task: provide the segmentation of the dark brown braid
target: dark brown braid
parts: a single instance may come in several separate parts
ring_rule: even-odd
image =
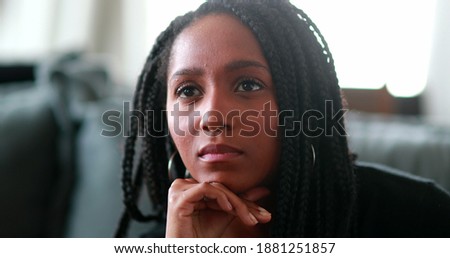
[[[252,31],[259,42],[270,67],[280,110],[280,130],[283,134],[281,157],[275,191],[277,198],[271,229],[271,237],[347,237],[355,234],[355,222],[356,198],[355,177],[352,167],[354,162],[350,159],[345,132],[328,130],[332,121],[330,116],[315,122],[314,126],[334,133],[330,135],[321,134],[311,138],[299,129],[309,128],[308,120],[301,120],[307,110],[316,110],[323,114],[327,112],[338,113],[342,108],[340,90],[331,53],[324,38],[316,26],[305,13],[285,0],[212,0],[200,6],[196,11],[176,18],[159,37],[149,56],[139,79],[134,99],[134,108],[145,114],[149,110],[154,111],[153,115],[139,121],[132,120],[130,135],[126,142],[123,164],[123,187],[126,212],[118,231],[118,235],[125,236],[129,218],[142,221],[158,218],[163,220],[165,216],[169,183],[166,166],[167,160],[174,148],[173,144],[169,136],[164,112],[166,88],[166,74],[172,44],[179,33],[197,19],[212,13],[227,13],[236,17]],[[157,216],[142,214],[136,206],[140,186],[143,182],[140,177],[146,182],[146,187]],[[139,163],[134,182],[132,180],[137,135],[139,130],[144,130],[146,134],[142,141]],[[315,151],[315,165],[312,156],[312,147]],[[332,108],[326,105],[326,101],[332,102]]]

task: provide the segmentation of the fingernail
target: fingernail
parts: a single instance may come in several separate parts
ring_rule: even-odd
[[[264,209],[265,208],[259,207],[258,208],[259,214],[263,216],[271,216],[271,213]]]
[[[258,222],[258,221],[255,216],[251,213],[249,213],[249,216],[251,220],[253,223],[253,224],[257,224]]]

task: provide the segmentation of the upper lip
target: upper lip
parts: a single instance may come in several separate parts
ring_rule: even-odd
[[[216,154],[235,153],[242,153],[242,151],[234,147],[228,145],[222,144],[208,144],[200,149],[198,153],[199,156],[202,156],[208,154]]]

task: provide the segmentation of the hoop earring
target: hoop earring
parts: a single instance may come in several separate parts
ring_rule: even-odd
[[[177,169],[177,165],[179,165],[175,159],[178,158],[180,163],[182,163],[181,157],[178,155],[176,154],[179,154],[177,150],[175,150],[175,151],[170,157],[168,163],[168,177],[171,183],[172,182],[177,178],[181,178],[180,174]],[[184,178],[191,178],[190,172],[186,169],[185,171]]]
[[[316,157],[315,149],[314,148],[313,144],[309,145],[311,146],[312,156],[313,162],[312,166],[313,164],[313,168],[315,167]]]
[[[178,177],[176,167],[174,160],[178,152],[176,149],[175,151],[170,157],[168,163],[168,177],[170,182],[172,182]]]
[[[189,171],[186,169],[185,172],[184,178],[186,179],[187,178],[192,178],[192,177]]]

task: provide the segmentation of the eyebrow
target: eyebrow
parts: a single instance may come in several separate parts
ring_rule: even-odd
[[[230,71],[237,70],[250,67],[262,68],[268,71],[269,71],[268,67],[265,65],[257,61],[251,60],[237,60],[229,63],[225,66],[225,69]]]
[[[185,68],[177,71],[171,76],[173,77],[177,76],[190,75],[202,75],[204,73],[203,69],[199,68]]]
[[[228,71],[233,71],[246,68],[251,67],[261,68],[269,72],[270,72],[268,67],[260,62],[252,60],[235,60],[225,65],[225,70]],[[192,68],[184,68],[177,71],[172,75],[172,78],[178,76],[199,76],[204,74],[204,70],[201,68],[194,67]]]

